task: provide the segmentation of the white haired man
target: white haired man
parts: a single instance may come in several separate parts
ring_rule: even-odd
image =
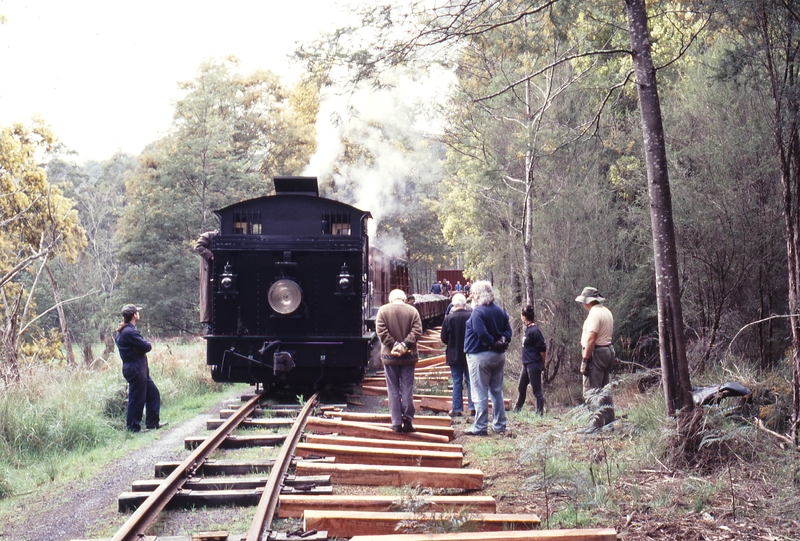
[[[422,334],[422,325],[419,313],[414,307],[406,303],[406,295],[401,289],[391,290],[388,303],[380,308],[376,317],[376,331],[381,343],[381,359],[384,369],[388,395],[388,402],[391,418],[391,429],[397,432],[414,432],[413,423],[415,412],[413,400],[414,370],[418,360],[417,341]]]
[[[508,315],[503,308],[495,304],[492,286],[488,281],[476,281],[471,288],[471,294],[475,306],[466,326],[464,350],[468,361],[472,397],[476,412],[473,427],[465,432],[465,435],[486,436],[488,427],[488,397],[492,399],[492,428],[495,433],[504,433],[506,429],[506,416],[502,389],[504,376],[505,354],[512,336],[512,331]]]

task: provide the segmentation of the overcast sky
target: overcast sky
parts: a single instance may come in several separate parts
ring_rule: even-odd
[[[344,18],[340,2],[335,0],[191,0],[0,0],[0,13],[7,21],[0,28],[0,126],[27,121],[38,114],[50,125],[61,142],[79,154],[79,160],[108,160],[117,150],[138,155],[146,145],[162,136],[170,124],[174,102],[181,96],[176,83],[194,79],[199,65],[208,58],[234,55],[240,59],[243,73],[266,68],[293,80],[287,56],[298,43],[315,39],[322,30],[335,28]]]

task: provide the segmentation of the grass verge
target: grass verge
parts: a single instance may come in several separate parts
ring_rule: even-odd
[[[129,433],[125,428],[127,390],[119,359],[113,359],[100,370],[33,365],[24,366],[21,381],[5,389],[0,396],[0,514],[6,506],[1,502],[15,495],[32,494],[57,479],[87,477],[108,462],[146,444],[150,440]],[[230,388],[212,381],[204,360],[204,344],[197,342],[186,344],[162,341],[149,356],[150,374],[162,393],[162,421],[177,423],[194,416],[218,402],[222,393],[230,392]]]

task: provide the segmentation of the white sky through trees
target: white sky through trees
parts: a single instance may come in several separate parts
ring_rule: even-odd
[[[164,135],[170,123],[175,101],[182,95],[176,83],[195,79],[198,66],[209,58],[233,55],[240,59],[242,73],[264,68],[285,77],[287,82],[295,80],[287,56],[299,42],[316,39],[320,32],[344,24],[341,3],[336,0],[228,0],[224,2],[205,0],[0,0],[0,15],[7,19],[0,29],[0,125],[29,121],[37,114],[51,127],[60,141],[79,154],[79,160],[105,160],[119,150],[138,155],[144,146]]]

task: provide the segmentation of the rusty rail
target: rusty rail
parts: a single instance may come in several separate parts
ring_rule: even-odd
[[[278,506],[281,486],[297,445],[305,427],[306,422],[311,411],[318,401],[318,394],[314,394],[307,402],[298,415],[295,422],[284,443],[271,471],[260,500],[257,510],[246,539],[248,541],[261,541],[266,528],[270,526]]]
[[[239,408],[235,414],[228,419],[208,438],[199,446],[176,468],[132,515],[112,539],[112,541],[135,541],[142,538],[147,528],[164,508],[170,500],[181,488],[191,474],[198,469],[208,457],[245,418],[249,416],[258,405],[263,393],[254,397]]]

